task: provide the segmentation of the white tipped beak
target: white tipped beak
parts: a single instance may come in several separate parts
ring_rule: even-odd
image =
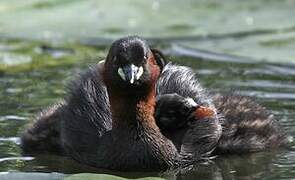
[[[191,98],[186,98],[187,101],[189,105],[193,106],[197,106],[198,104]]]
[[[134,82],[135,77],[138,67],[133,64],[131,64],[131,70],[130,83],[133,84]]]
[[[140,66],[136,75],[136,80],[140,79],[141,75],[142,77],[143,72],[143,68],[144,67]]]
[[[98,64],[102,64],[105,63],[105,59],[100,61],[99,60]]]
[[[129,65],[126,65],[122,67],[118,68],[118,74],[121,78],[121,79],[125,81],[129,81],[131,83],[129,84],[133,84],[136,80],[139,80],[141,76],[142,76],[144,71],[142,66],[139,67],[133,64]]]
[[[122,80],[126,81],[126,77],[124,73],[122,68],[120,68],[122,67],[118,68],[118,74],[122,79]]]

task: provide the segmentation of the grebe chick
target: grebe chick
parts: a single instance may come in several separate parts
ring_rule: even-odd
[[[158,96],[157,98],[155,110],[155,116],[157,124],[162,130],[166,129],[171,130],[182,128],[189,125],[191,121],[199,120],[204,118],[213,116],[216,113],[213,108],[206,107],[198,105],[192,98],[185,98],[175,93],[173,94],[167,94]]]

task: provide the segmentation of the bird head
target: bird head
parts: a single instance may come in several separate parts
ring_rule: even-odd
[[[108,54],[104,64],[104,72],[103,74],[104,80],[108,88],[114,89],[122,91],[131,91],[134,93],[143,91],[150,88],[150,87],[154,86],[165,64],[165,60],[162,54],[158,51],[150,48],[147,42],[143,39],[137,36],[131,36],[122,38],[113,42],[111,46]]]

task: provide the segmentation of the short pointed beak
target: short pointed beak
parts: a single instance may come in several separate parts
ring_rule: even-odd
[[[123,71],[125,75],[126,81],[128,81],[132,84],[133,84],[135,79],[135,75],[137,71],[138,68],[134,65],[132,63],[131,65],[127,65],[123,66]]]
[[[131,82],[129,83],[132,84],[142,76],[143,72],[143,68],[141,66],[139,67],[133,64],[129,64],[127,65],[126,65],[122,67],[118,68],[118,73],[121,78],[125,81]]]

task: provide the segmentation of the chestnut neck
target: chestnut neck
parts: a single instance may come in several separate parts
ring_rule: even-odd
[[[110,107],[112,115],[112,126],[113,130],[125,128],[126,130],[131,129],[127,127],[139,127],[137,126],[148,127],[158,129],[154,118],[155,96],[156,92],[155,87],[156,82],[160,74],[160,69],[156,62],[154,57],[151,53],[146,65],[149,70],[149,77],[143,81],[140,85],[136,86],[120,86],[116,80],[111,78],[113,78],[111,74],[112,70],[112,62],[107,58],[106,62],[104,65],[104,71],[103,75],[104,79],[107,89],[110,101]]]
[[[152,127],[156,126],[154,117],[155,97],[155,84],[153,83],[150,87],[143,92],[138,93],[130,91],[119,91],[111,89],[108,89],[109,96],[110,100],[112,117],[112,125],[113,129],[130,129],[126,127],[134,127],[138,126],[147,127]]]
[[[158,129],[154,117],[154,112],[156,97],[155,99],[156,93],[155,85],[157,80],[160,73],[159,67],[154,63],[154,59],[150,59],[148,63],[148,67],[150,70],[150,76],[148,81],[146,81],[139,86],[130,88],[122,88],[117,87],[116,83],[106,83],[110,101],[110,105],[112,116],[112,125],[113,129],[127,129],[125,130],[133,129],[137,129],[141,127],[145,128],[149,127],[149,129]]]

